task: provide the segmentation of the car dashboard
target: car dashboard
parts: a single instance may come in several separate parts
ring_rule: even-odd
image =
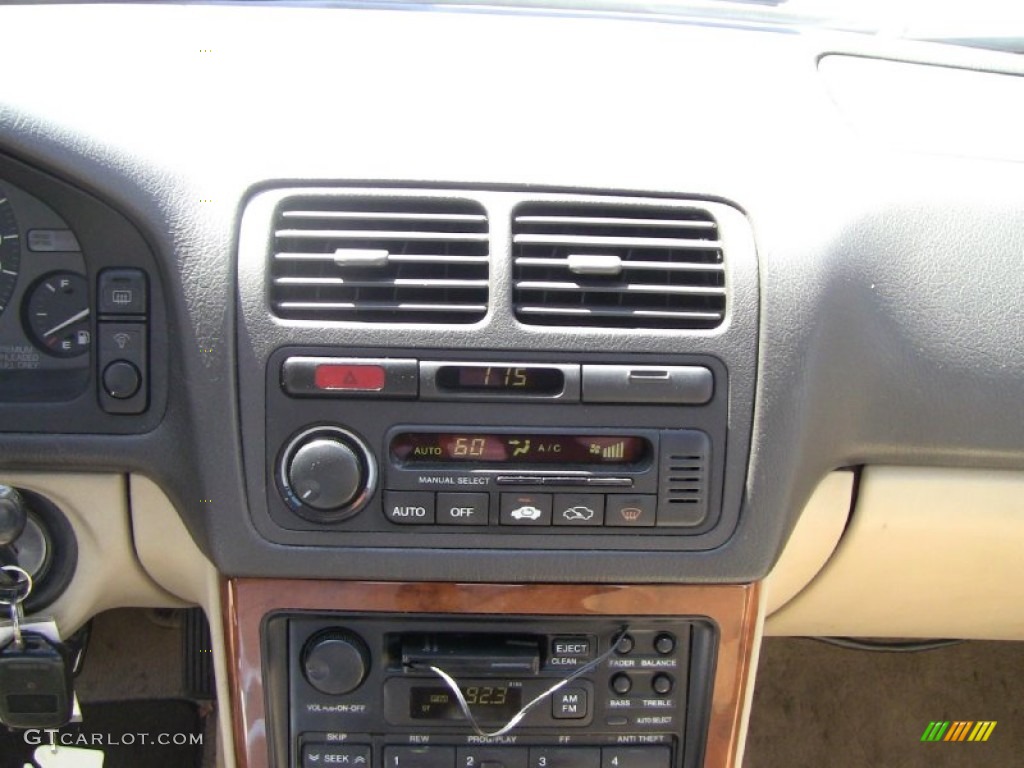
[[[67,635],[107,608],[200,605],[209,620],[219,716],[217,765],[301,767],[327,762],[408,768],[726,768],[740,765],[762,635],[1021,639],[1019,545],[1024,477],[1021,112],[1024,65],[1008,54],[849,33],[661,14],[429,5],[144,3],[5,6],[4,26],[32,32],[7,39],[4,59],[20,64],[0,93],[0,482],[24,495],[30,519],[17,562],[38,577],[28,614],[52,614]]]

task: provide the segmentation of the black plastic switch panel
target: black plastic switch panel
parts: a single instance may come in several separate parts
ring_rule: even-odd
[[[148,406],[148,362],[147,325],[139,322],[102,322],[98,324],[99,333],[98,346],[98,367],[101,383],[98,394],[100,404],[104,411],[114,414],[136,414],[144,412]]]
[[[100,273],[98,283],[98,311],[100,315],[145,315],[148,310],[147,282],[145,273],[138,269],[106,269]]]

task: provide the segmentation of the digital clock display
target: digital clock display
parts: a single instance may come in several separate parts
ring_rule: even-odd
[[[438,369],[436,376],[436,383],[439,390],[454,392],[467,392],[518,393],[530,395],[557,395],[562,393],[565,384],[564,373],[556,368],[528,366],[495,366],[445,365]]]
[[[647,440],[637,436],[524,434],[406,432],[394,436],[391,445],[391,454],[397,460],[406,464],[464,462],[503,464],[619,465],[637,464],[647,457]]]
[[[460,688],[473,715],[480,722],[505,723],[518,713],[522,706],[522,687],[487,683],[489,684],[470,684]],[[454,694],[450,689],[440,686],[413,686],[410,692],[410,715],[411,719],[426,720],[457,721],[466,719]]]

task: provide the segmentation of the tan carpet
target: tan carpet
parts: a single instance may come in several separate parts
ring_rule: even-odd
[[[1020,692],[1024,676],[1024,643],[972,642],[935,651],[896,654],[845,650],[807,639],[767,638],[762,648],[744,768],[896,768],[995,767],[1024,766],[1024,701]],[[994,720],[998,722],[987,743],[921,743],[920,738],[931,720]]]

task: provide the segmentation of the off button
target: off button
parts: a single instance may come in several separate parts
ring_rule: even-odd
[[[487,525],[488,519],[489,495],[485,493],[439,493],[437,499],[437,523],[444,525]]]
[[[432,524],[435,520],[435,503],[434,494],[430,492],[408,492],[386,491],[384,495],[384,512],[389,521],[400,524]]]

